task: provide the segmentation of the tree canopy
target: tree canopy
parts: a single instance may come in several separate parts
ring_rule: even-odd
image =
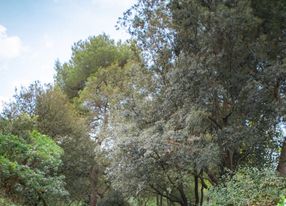
[[[53,85],[42,85],[37,82],[16,92],[14,100],[6,105],[1,116],[0,129],[0,193],[16,198],[17,202],[27,205],[87,205],[91,206],[118,205],[198,206],[207,205],[277,205],[285,195],[286,157],[285,123],[286,105],[286,2],[282,0],[269,1],[259,0],[140,0],[118,20],[118,25],[130,33],[131,39],[126,42],[116,42],[104,33],[73,44],[70,60],[63,63],[55,62],[55,81]]]

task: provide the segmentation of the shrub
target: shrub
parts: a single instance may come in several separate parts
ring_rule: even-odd
[[[269,205],[277,205],[280,196],[286,193],[286,178],[278,176],[273,169],[269,169],[269,168],[261,170],[254,168],[244,168],[237,171],[235,175],[231,177],[225,177],[224,184],[211,188],[209,192],[209,197],[210,201],[205,205],[212,206],[222,206],[226,205],[228,206],[235,205],[233,206],[262,205],[266,206]]]
[[[286,197],[285,196],[281,196],[279,203],[278,202],[277,206],[285,206],[286,204]]]
[[[64,177],[59,175],[57,171],[61,163],[61,156],[63,151],[53,140],[46,136],[35,131],[32,132],[25,138],[13,135],[6,135],[0,134],[0,187],[4,190],[6,194],[10,196],[12,195],[22,199],[26,203],[32,205],[40,201],[45,202],[51,197],[56,198],[68,195],[64,188]]]
[[[99,201],[98,206],[128,206],[128,204],[124,199],[124,198],[120,192],[116,191],[111,191],[108,195],[101,200]]]

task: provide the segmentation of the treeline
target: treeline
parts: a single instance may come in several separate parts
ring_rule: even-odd
[[[286,142],[283,131],[286,116],[286,0],[182,0],[160,1],[139,0],[117,23],[131,34],[131,39],[126,42],[115,42],[106,35],[101,35],[73,44],[71,59],[66,63],[56,62],[54,84],[42,86],[38,81],[16,92],[13,100],[5,105],[1,115],[0,132],[0,195],[22,205],[62,205],[119,206],[138,205],[179,206],[268,205],[278,205],[286,194]]]

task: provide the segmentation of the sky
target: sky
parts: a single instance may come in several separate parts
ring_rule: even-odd
[[[86,39],[90,36],[93,36],[105,33],[115,40],[125,40],[130,36],[122,29],[118,31],[115,27],[118,17],[122,16],[123,12],[132,6],[135,0],[0,0],[0,78],[1,82],[0,89],[0,107],[13,96],[16,87],[27,86],[34,81],[38,80],[44,83],[52,83],[54,74],[54,63],[58,58],[62,63],[68,61],[71,55],[71,46],[77,41]]]

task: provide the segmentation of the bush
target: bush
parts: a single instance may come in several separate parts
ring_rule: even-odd
[[[117,191],[111,191],[108,195],[101,200],[99,201],[98,206],[128,206],[128,204],[125,200],[121,193]]]
[[[284,196],[283,195],[280,199],[279,204],[278,202],[277,206],[285,206],[286,204],[286,197]]]
[[[22,199],[25,204],[34,205],[40,201],[44,202],[51,198],[60,198],[66,196],[67,192],[64,188],[64,177],[58,174],[58,169],[61,164],[61,156],[63,151],[53,140],[46,136],[35,131],[32,132],[25,138],[13,135],[6,135],[0,134],[0,188],[5,191],[6,195],[13,196],[17,196],[17,198]]]
[[[10,200],[5,197],[0,192],[0,205],[3,206],[21,206],[19,205],[14,203]]]
[[[210,201],[205,205],[212,206],[232,206],[263,205],[265,206],[270,205],[277,205],[281,196],[282,195],[286,194],[286,178],[278,176],[273,169],[267,169],[261,170],[254,168],[245,168],[238,170],[234,176],[225,178],[224,184],[214,187],[210,189],[209,194]]]

